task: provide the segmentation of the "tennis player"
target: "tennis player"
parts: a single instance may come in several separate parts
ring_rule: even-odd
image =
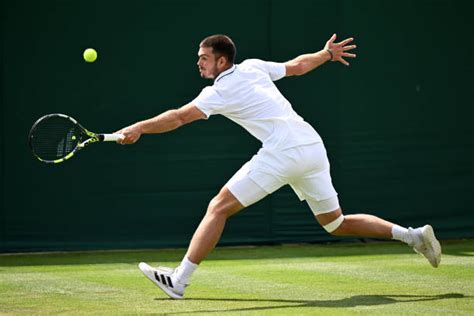
[[[296,113],[287,99],[282,95],[273,82],[284,77],[304,75],[329,61],[338,62],[348,66],[347,58],[355,58],[356,54],[349,52],[357,47],[352,44],[353,38],[349,38],[337,43],[335,33],[321,51],[302,55],[284,63],[270,62],[257,59],[249,59],[235,65],[236,48],[232,40],[226,35],[210,35],[200,43],[197,63],[201,77],[213,80],[213,85],[205,87],[199,95],[188,104],[178,109],[169,110],[153,118],[138,122],[119,131],[125,136],[120,144],[132,144],[139,140],[141,135],[167,132],[197,120],[220,114],[239,124],[262,143],[261,149],[235,173],[210,202],[205,215],[194,234],[187,252],[177,269],[155,268],[141,262],[139,267],[146,276],[172,298],[181,299],[191,276],[201,262],[216,245],[220,238],[228,218],[248,206],[262,199],[284,185],[289,184],[301,200],[305,199],[320,225],[329,233],[335,236],[350,236],[392,239],[402,241],[424,256],[433,267],[438,267],[441,257],[441,248],[430,225],[417,228],[405,228],[372,215],[362,214],[344,216],[339,203],[337,193],[332,184],[330,173],[330,166],[322,139],[312,126]]]

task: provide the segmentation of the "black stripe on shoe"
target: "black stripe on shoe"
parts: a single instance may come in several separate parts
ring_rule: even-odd
[[[161,282],[165,285],[167,285],[165,277],[163,274],[160,274],[161,280]]]
[[[167,278],[168,284],[171,288],[173,288],[173,284],[170,277],[169,276],[165,277]]]
[[[160,278],[156,271],[154,271],[154,275],[156,280],[159,282],[161,282]]]

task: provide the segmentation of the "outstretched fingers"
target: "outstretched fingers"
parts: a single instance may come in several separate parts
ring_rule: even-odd
[[[343,53],[342,55],[343,57],[356,58],[356,54],[350,53]]]
[[[339,60],[341,63],[347,66],[351,65],[348,63],[350,62],[347,62],[344,58],[340,57]]]
[[[331,55],[331,61],[338,61],[347,66],[351,65],[344,58],[356,58],[356,54],[347,52],[358,47],[354,44],[350,43],[354,41],[354,38],[352,37],[345,39],[342,42],[334,43],[336,39],[336,34],[333,34],[331,38],[326,43],[325,49],[329,51]]]
[[[348,38],[336,44],[339,46],[344,46],[353,41],[355,39],[351,37],[352,38]]]
[[[344,51],[351,50],[357,48],[357,46],[355,45],[348,45],[350,46],[346,46],[342,47],[343,52]]]

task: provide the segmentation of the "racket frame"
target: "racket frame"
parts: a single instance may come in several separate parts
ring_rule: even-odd
[[[33,125],[29,133],[28,140],[29,146],[34,156],[40,161],[49,164],[57,164],[65,161],[69,159],[74,156],[77,152],[90,144],[97,142],[110,141],[116,141],[125,137],[121,134],[98,134],[90,131],[85,128],[78,122],[73,118],[67,115],[59,113],[51,113],[43,116],[36,121]],[[33,149],[32,142],[32,135],[36,128],[36,126],[44,120],[51,117],[61,117],[70,121],[80,129],[83,134],[89,137],[84,142],[78,143],[74,149],[70,153],[63,157],[58,159],[52,160],[47,160],[42,158],[37,155]]]

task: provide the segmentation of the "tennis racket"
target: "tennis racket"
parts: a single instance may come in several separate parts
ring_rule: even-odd
[[[91,143],[109,141],[116,141],[125,137],[121,134],[98,134],[88,131],[73,118],[63,114],[48,114],[37,120],[32,127],[29,133],[29,145],[34,156],[38,158],[41,162],[55,164],[63,162],[71,158],[79,151]]]

